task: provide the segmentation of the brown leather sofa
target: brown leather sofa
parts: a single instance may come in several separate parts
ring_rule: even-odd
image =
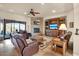
[[[16,49],[20,55],[25,56],[29,56],[33,55],[38,52],[39,48],[38,43],[36,42],[34,42],[27,44],[26,39],[25,40],[24,35],[20,34],[16,35],[14,35],[11,40]]]

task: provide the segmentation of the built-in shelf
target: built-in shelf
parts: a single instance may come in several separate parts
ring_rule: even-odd
[[[66,17],[57,17],[57,18],[51,18],[51,19],[48,19],[45,21],[45,34],[50,36],[58,36],[60,32],[59,29],[60,24],[65,23],[66,24]],[[57,24],[57,29],[50,29],[50,24]],[[48,34],[48,33],[50,33]],[[50,35],[49,34],[50,34]]]

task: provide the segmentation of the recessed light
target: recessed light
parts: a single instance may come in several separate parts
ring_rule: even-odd
[[[27,14],[25,11],[24,14]]]
[[[56,10],[52,10],[52,13],[56,13]]]
[[[41,5],[45,5],[45,3],[41,3]]]

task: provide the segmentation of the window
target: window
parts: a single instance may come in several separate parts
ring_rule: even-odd
[[[25,24],[20,24],[20,30],[25,30]]]

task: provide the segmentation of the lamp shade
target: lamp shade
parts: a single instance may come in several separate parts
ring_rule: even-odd
[[[59,28],[59,30],[67,30],[67,28],[65,24],[61,24]]]

